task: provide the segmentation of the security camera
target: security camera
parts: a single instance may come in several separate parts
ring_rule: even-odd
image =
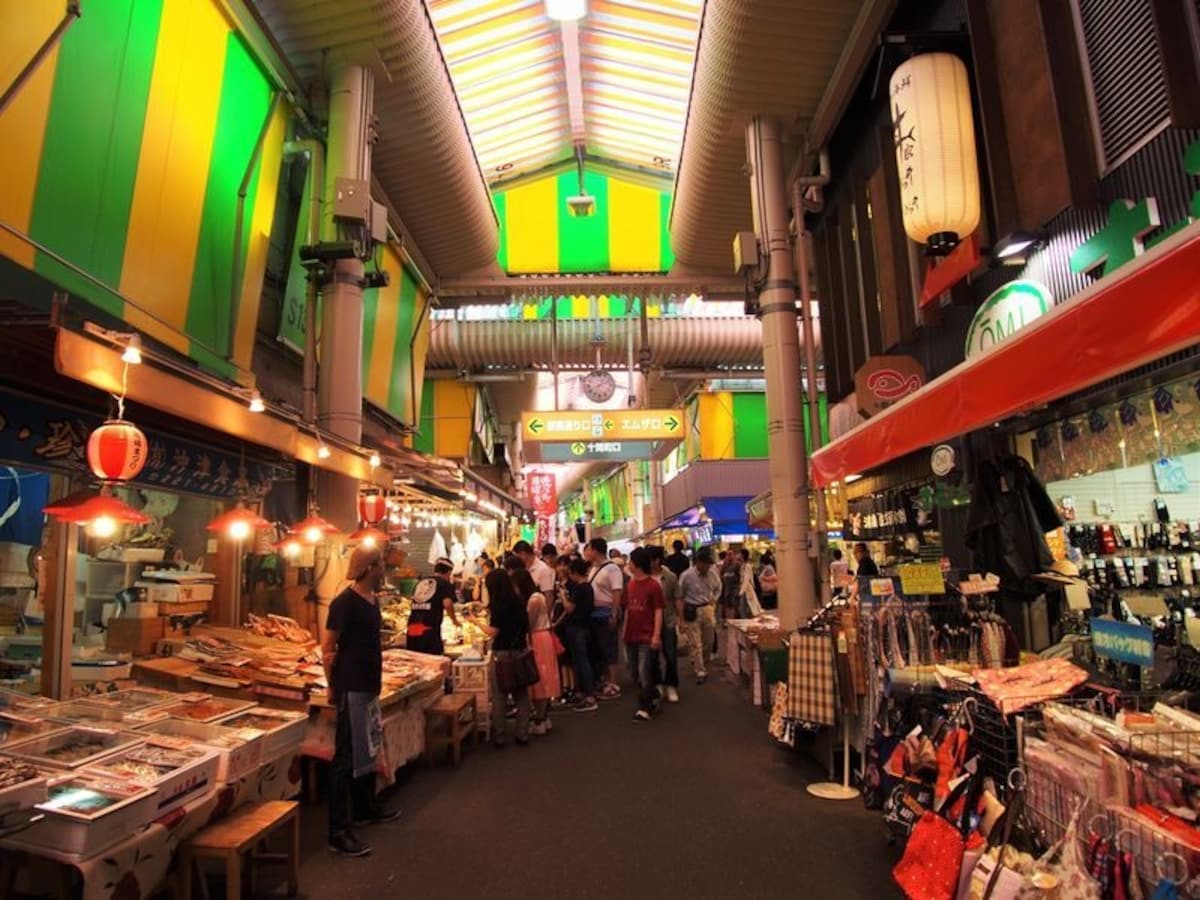
[[[567,198],[567,204],[570,215],[574,217],[586,217],[590,216],[595,212],[596,204],[595,197],[590,195],[576,195]]]

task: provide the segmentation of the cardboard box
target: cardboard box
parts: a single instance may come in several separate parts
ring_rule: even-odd
[[[165,617],[154,617],[152,618],[125,618],[109,619],[105,636],[105,649],[114,652],[127,652],[137,656],[146,656],[155,654],[157,642],[165,637]]]
[[[144,589],[146,601],[152,603],[195,603],[212,601],[214,594],[214,582],[210,581],[183,583],[162,582],[146,580],[136,582],[136,586]]]

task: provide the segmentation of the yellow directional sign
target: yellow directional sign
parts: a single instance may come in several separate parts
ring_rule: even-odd
[[[539,412],[524,412],[520,421],[525,441],[571,443],[602,438],[608,441],[639,440],[677,440],[683,438],[684,413],[678,409],[631,409],[627,410]]]

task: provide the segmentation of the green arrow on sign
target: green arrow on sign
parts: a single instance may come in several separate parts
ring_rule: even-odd
[[[529,421],[529,429],[532,433],[537,434],[546,427],[541,419],[535,418]]]
[[[674,431],[679,427],[680,423],[674,416],[669,416],[664,420],[664,424],[669,431]]]
[[[571,445],[572,453],[577,456],[582,455],[586,452],[586,445],[582,442],[576,442]]]
[[[610,419],[606,419],[604,422],[604,428],[607,430],[613,430],[615,427],[615,423]]]

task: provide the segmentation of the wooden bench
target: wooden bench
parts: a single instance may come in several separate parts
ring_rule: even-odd
[[[226,874],[226,897],[235,900],[241,897],[243,855],[249,853],[252,894],[256,888],[254,861],[286,861],[288,868],[287,884],[289,896],[295,896],[299,889],[299,804],[292,801],[270,801],[245,805],[235,810],[227,817],[206,828],[183,843],[180,848],[180,887],[183,900],[189,900],[194,873],[199,873],[203,898],[209,899],[206,876],[199,862],[204,859],[218,859],[224,861]],[[282,853],[267,853],[259,850],[271,834],[289,824],[288,849]]]
[[[444,695],[425,711],[425,762],[432,767],[436,751],[444,746],[449,746],[453,763],[456,767],[461,761],[462,745],[467,737],[473,735],[477,744],[479,739],[475,696],[469,693]]]

